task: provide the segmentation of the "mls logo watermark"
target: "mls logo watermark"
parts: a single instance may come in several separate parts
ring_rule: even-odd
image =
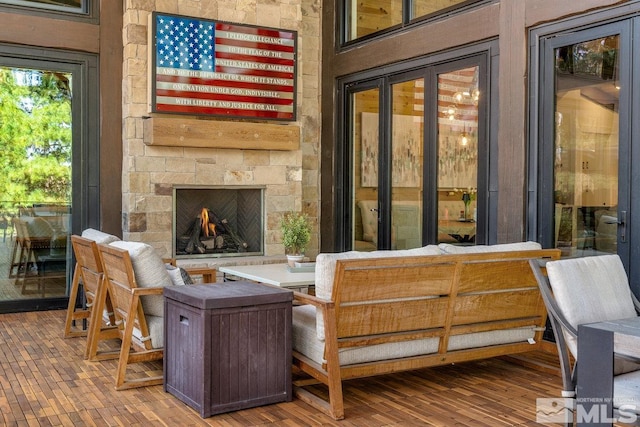
[[[571,398],[538,398],[536,401],[536,422],[541,424],[564,423],[572,422],[574,418],[575,404],[575,399]]]
[[[640,402],[621,402],[616,400],[615,404],[617,411],[614,417],[609,417],[606,411],[607,405],[602,399],[594,400],[567,398],[538,398],[536,401],[536,422],[542,424],[552,424],[573,422],[575,414],[575,422],[592,423],[617,423],[634,424],[638,419],[638,410],[640,410]]]

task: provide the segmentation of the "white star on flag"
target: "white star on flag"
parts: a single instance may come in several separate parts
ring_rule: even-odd
[[[203,23],[198,20],[194,19],[157,15],[157,45],[156,66],[163,67],[201,71],[212,71],[214,67],[214,54],[213,43],[215,30],[212,23]]]

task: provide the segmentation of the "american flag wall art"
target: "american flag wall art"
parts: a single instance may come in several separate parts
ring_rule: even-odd
[[[151,107],[153,112],[280,120],[296,121],[296,73],[297,33],[273,28],[257,27],[190,17],[153,13],[152,18],[152,30],[154,43],[151,62],[153,79]]]

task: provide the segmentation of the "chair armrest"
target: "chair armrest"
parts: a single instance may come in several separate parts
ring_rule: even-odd
[[[191,275],[201,275],[203,278],[203,283],[216,283],[216,278],[217,272],[216,268],[204,267],[184,267],[184,271],[185,270]]]
[[[295,291],[294,290],[294,302],[302,304],[308,304],[313,305],[317,307],[328,306],[333,306],[335,302],[331,301],[322,299],[315,296]]]
[[[531,259],[529,263],[532,269],[534,275],[537,281],[540,292],[548,312],[559,323],[563,330],[570,334],[572,337],[577,338],[577,330],[565,317],[555,301],[550,283],[548,277],[542,272],[542,268],[546,267],[546,260]]]
[[[131,290],[132,294],[140,296],[143,295],[163,295],[164,287],[152,287],[144,288],[138,287],[140,288],[135,288]]]

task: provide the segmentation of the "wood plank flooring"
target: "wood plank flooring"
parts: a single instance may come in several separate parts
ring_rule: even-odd
[[[203,419],[192,409],[157,386],[115,392],[113,377],[117,361],[90,362],[83,360],[85,338],[62,339],[64,310],[0,315],[0,425],[16,426],[288,426],[535,426],[536,398],[558,397],[561,384],[556,357],[538,353],[515,358],[497,358],[346,382],[344,387],[346,420],[336,422],[299,400],[223,414]],[[161,363],[151,363],[139,371],[144,374],[163,368]]]

